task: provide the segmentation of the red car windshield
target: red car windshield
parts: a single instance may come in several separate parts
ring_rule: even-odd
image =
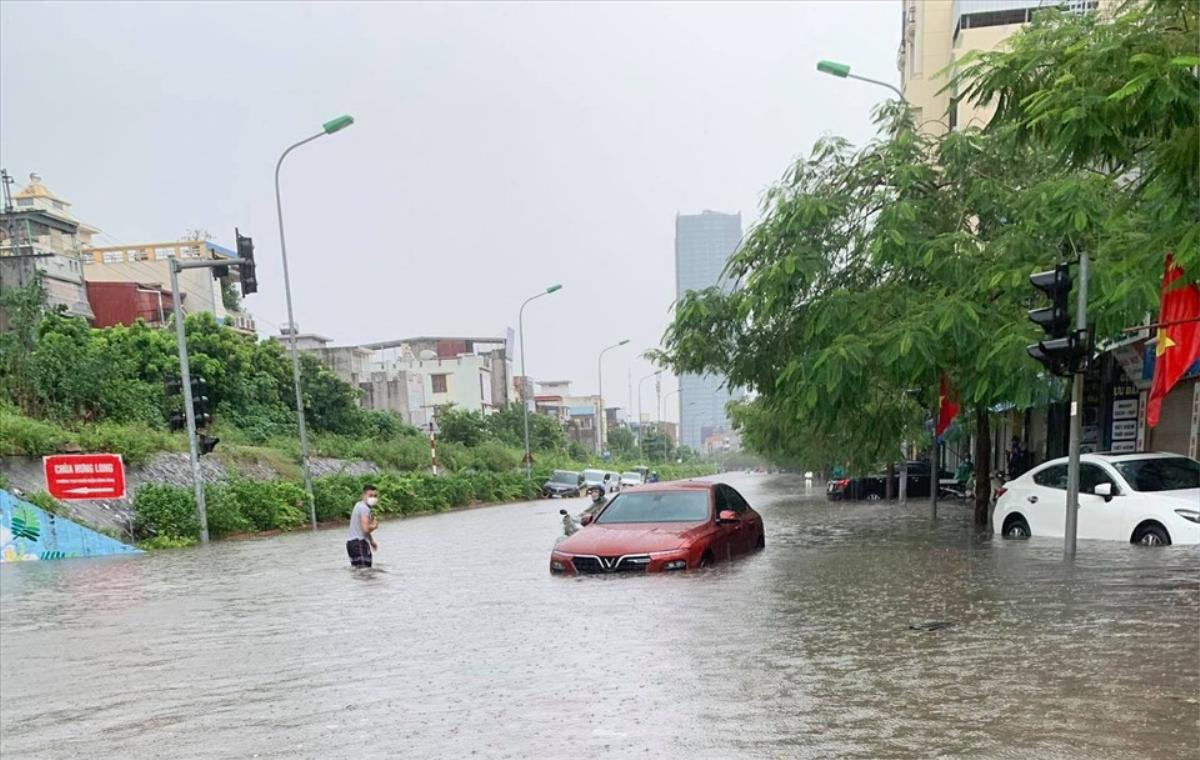
[[[596,523],[609,523],[704,522],[708,517],[708,492],[703,490],[674,491],[646,491],[623,493],[615,497],[596,519]]]

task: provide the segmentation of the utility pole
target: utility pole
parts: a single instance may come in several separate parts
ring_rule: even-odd
[[[936,521],[938,517],[939,453],[938,448],[937,423],[939,415],[941,402],[940,395],[940,386],[935,378],[934,387],[934,402],[932,408],[931,440],[932,444],[929,456],[930,470],[930,513],[931,519]]]
[[[1072,395],[1070,409],[1068,482],[1064,540],[1064,558],[1073,559],[1076,553],[1077,515],[1079,504],[1081,426],[1083,399],[1084,373],[1087,363],[1085,354],[1076,364],[1073,375]],[[1080,346],[1087,346],[1087,292],[1088,258],[1086,253],[1081,253],[1079,259],[1079,283],[1076,308],[1076,332]]]
[[[192,475],[200,543],[207,546],[209,539],[205,497],[199,459],[196,431],[196,423],[183,315],[180,303],[181,299],[178,277],[179,272],[186,269],[212,268],[234,266],[248,263],[253,264],[252,260],[237,258],[221,260],[202,260],[183,262],[172,256],[168,261],[172,292],[172,302],[180,367],[181,388],[183,395],[191,471]]]

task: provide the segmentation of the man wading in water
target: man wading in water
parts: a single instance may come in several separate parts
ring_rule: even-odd
[[[368,485],[363,488],[362,499],[353,506],[346,545],[351,565],[355,567],[372,567],[372,551],[378,548],[372,534],[378,526],[378,522],[372,517],[371,509],[378,501],[377,491],[374,486]]]

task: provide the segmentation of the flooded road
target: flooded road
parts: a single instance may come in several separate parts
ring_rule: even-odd
[[[1195,758],[1200,739],[1200,550],[1080,541],[1077,561],[1064,564],[1059,540],[1004,541],[970,534],[966,506],[944,505],[936,528],[926,518],[927,505],[831,504],[786,476],[727,476],[765,517],[767,550],[732,564],[676,576],[555,578],[546,571],[561,501],[520,504],[386,523],[378,534],[382,571],[362,575],[348,569],[341,530],[298,534],[135,558],[12,565],[0,569],[0,749],[5,758],[563,758],[567,757],[728,758],[924,757],[1051,758]]]

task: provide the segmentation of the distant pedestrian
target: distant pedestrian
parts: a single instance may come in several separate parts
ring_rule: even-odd
[[[1010,447],[1008,461],[1008,471],[1007,475],[1009,480],[1013,479],[1024,473],[1025,467],[1026,452],[1019,437],[1014,436]]]
[[[348,532],[347,549],[351,565],[355,567],[372,567],[373,552],[378,548],[372,534],[378,525],[371,512],[378,500],[377,489],[372,485],[367,485],[363,488],[361,500],[353,506]]]

